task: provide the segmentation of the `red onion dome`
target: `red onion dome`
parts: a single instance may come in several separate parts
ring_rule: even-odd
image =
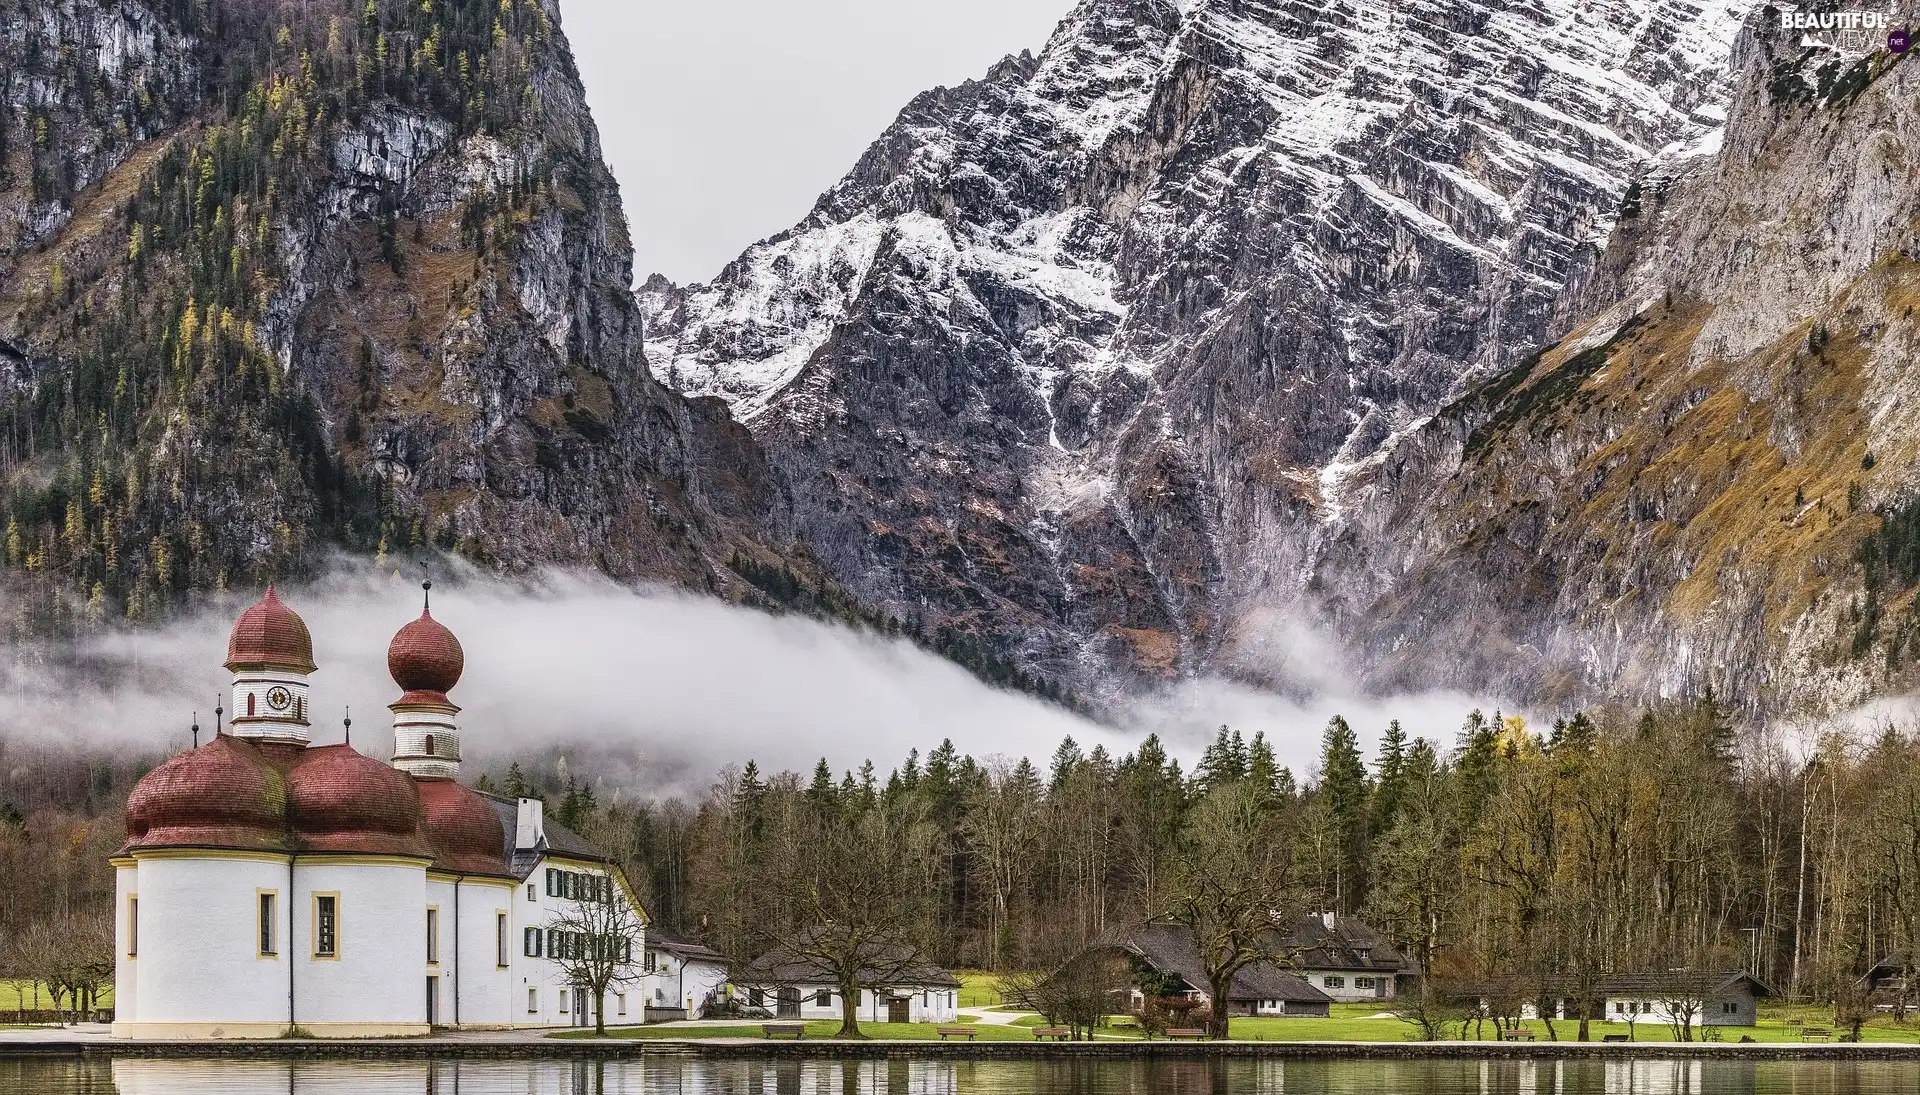
[[[388,647],[388,663],[391,676],[403,691],[408,693],[423,692],[445,695],[458,683],[464,671],[464,652],[456,636],[431,616],[430,611],[424,609],[422,615],[399,630]]]
[[[208,744],[175,756],[144,776],[132,790],[125,813],[127,849],[171,847],[195,847],[250,850],[283,850],[286,846],[287,787],[281,772],[255,745],[219,734]]]
[[[230,635],[226,667],[231,671],[243,666],[261,666],[308,674],[315,670],[312,642],[308,628],[301,617],[279,599],[273,586],[269,585],[261,599],[245,611],[236,622]]]
[[[421,814],[413,783],[406,775],[343,744],[306,748],[293,762],[287,777],[288,815],[301,850],[428,856],[432,854],[420,831]]]
[[[462,873],[502,875],[508,874],[505,859],[505,835],[503,823],[490,802],[478,793],[452,780],[429,779],[417,781],[419,799],[427,831],[435,846],[437,867]]]

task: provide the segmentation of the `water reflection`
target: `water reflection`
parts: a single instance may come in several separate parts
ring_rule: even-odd
[[[1197,1095],[1827,1095],[1905,1095],[1920,1090],[1920,1062],[1678,1061],[1509,1061],[1059,1060],[1054,1061],[804,1060],[716,1060],[662,1054],[621,1061],[467,1061],[463,1062],[62,1060],[0,1060],[0,1095],[543,1095]]]

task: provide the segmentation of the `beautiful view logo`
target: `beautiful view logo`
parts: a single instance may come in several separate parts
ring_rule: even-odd
[[[1910,37],[1906,30],[1889,30],[1891,18],[1886,12],[1858,11],[1800,11],[1784,10],[1779,13],[1780,26],[1784,29],[1803,32],[1803,38],[1846,52],[1865,53],[1874,49],[1883,41],[1888,49],[1895,53],[1904,53],[1910,46]]]

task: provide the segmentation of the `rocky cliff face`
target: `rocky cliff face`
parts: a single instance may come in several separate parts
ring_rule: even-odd
[[[1736,51],[1738,96],[1718,152],[1675,162],[1645,179],[1578,308],[1587,315],[1567,338],[1439,415],[1355,489],[1353,517],[1315,572],[1338,627],[1362,641],[1383,682],[1439,678],[1490,683],[1512,694],[1549,702],[1605,688],[1652,696],[1712,688],[1754,714],[1822,714],[1912,686],[1917,568],[1916,303],[1920,303],[1920,178],[1908,152],[1920,138],[1910,108],[1920,84],[1913,61],[1882,49],[1865,56],[1809,47],[1757,18]]]
[[[718,590],[736,585],[728,560],[778,558],[788,514],[782,491],[755,444],[716,400],[688,400],[654,382],[643,358],[625,226],[552,0],[210,0],[0,0],[0,473],[18,628],[71,617],[147,616],[194,592],[299,569],[336,544],[371,553],[434,545],[507,569],[559,562]]]
[[[921,95],[798,227],[750,249],[709,285],[681,287],[654,278],[641,291],[655,367],[680,390],[726,398],[793,485],[797,531],[840,580],[873,602],[979,633],[1057,678],[1156,678],[1207,667],[1272,678],[1282,612],[1343,591],[1318,588],[1321,573],[1385,598],[1357,556],[1350,575],[1317,562],[1350,529],[1382,463],[1435,412],[1571,323],[1564,299],[1592,270],[1629,180],[1716,132],[1724,116],[1726,61],[1745,3],[1632,0],[1292,4],[1263,0],[1084,0],[1038,57],[1009,58],[980,81]]]

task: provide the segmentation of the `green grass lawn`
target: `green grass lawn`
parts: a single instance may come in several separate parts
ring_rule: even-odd
[[[1000,975],[985,971],[973,970],[953,971],[961,984],[958,1003],[960,1007],[994,1007],[1004,1003],[998,990]]]
[[[1329,1018],[1235,1018],[1230,1024],[1230,1037],[1239,1041],[1409,1042],[1418,1040],[1418,1028],[1391,1015],[1378,1003],[1333,1005]],[[1801,1027],[1810,1026],[1835,1030],[1831,1008],[1807,1007],[1763,1007],[1757,1026],[1695,1029],[1694,1040],[1738,1043],[1745,1036],[1759,1042],[1801,1041]],[[647,1039],[760,1038],[763,1034],[757,1024],[731,1027],[627,1027],[608,1031],[610,1037]],[[1632,1035],[1636,1042],[1662,1043],[1675,1041],[1672,1029],[1663,1024],[1596,1022],[1590,1024],[1590,1040],[1598,1042],[1606,1035]],[[1863,1042],[1920,1043],[1919,1013],[1902,1025],[1888,1016],[1877,1017],[1863,1029]],[[1027,1014],[1008,1024],[977,1024],[979,1041],[1028,1041],[1033,1028],[1048,1025],[1042,1016]],[[938,1041],[936,1024],[862,1023],[861,1031],[873,1039]],[[1136,1040],[1145,1036],[1132,1018],[1121,1016],[1097,1035],[1102,1039]],[[806,1023],[807,1039],[831,1038],[839,1027],[837,1020]],[[1555,1022],[1559,1041],[1572,1042],[1578,1037],[1578,1022],[1561,1020]],[[1549,1041],[1546,1023],[1536,1020],[1522,1023],[1543,1044]],[[1493,1022],[1482,1023],[1479,1036],[1490,1041],[1498,1038]],[[566,1031],[551,1036],[563,1038],[592,1037],[592,1031]],[[1462,1035],[1450,1026],[1449,1037],[1475,1038],[1471,1023]],[[1789,1020],[1798,1020],[1801,1026],[1788,1027]]]
[[[644,1039],[763,1038],[759,1025],[738,1026],[690,1027],[627,1027],[607,1030],[607,1037]],[[920,1024],[862,1023],[859,1028],[866,1037],[877,1039],[939,1041],[938,1027],[948,1024]],[[976,1024],[978,1041],[1032,1041],[1032,1035],[1027,1028]],[[806,1040],[830,1039],[840,1028],[839,1021],[811,1021],[806,1024]],[[589,1029],[559,1032],[549,1036],[557,1038],[592,1038],[595,1034]]]
[[[25,980],[0,979],[0,1012],[12,1011],[22,1007],[31,1008],[52,1008],[54,1004],[51,996],[42,985],[39,995],[39,1004],[35,1003],[33,984]],[[109,985],[103,989],[99,1001],[99,1007],[113,1007],[113,988]]]

